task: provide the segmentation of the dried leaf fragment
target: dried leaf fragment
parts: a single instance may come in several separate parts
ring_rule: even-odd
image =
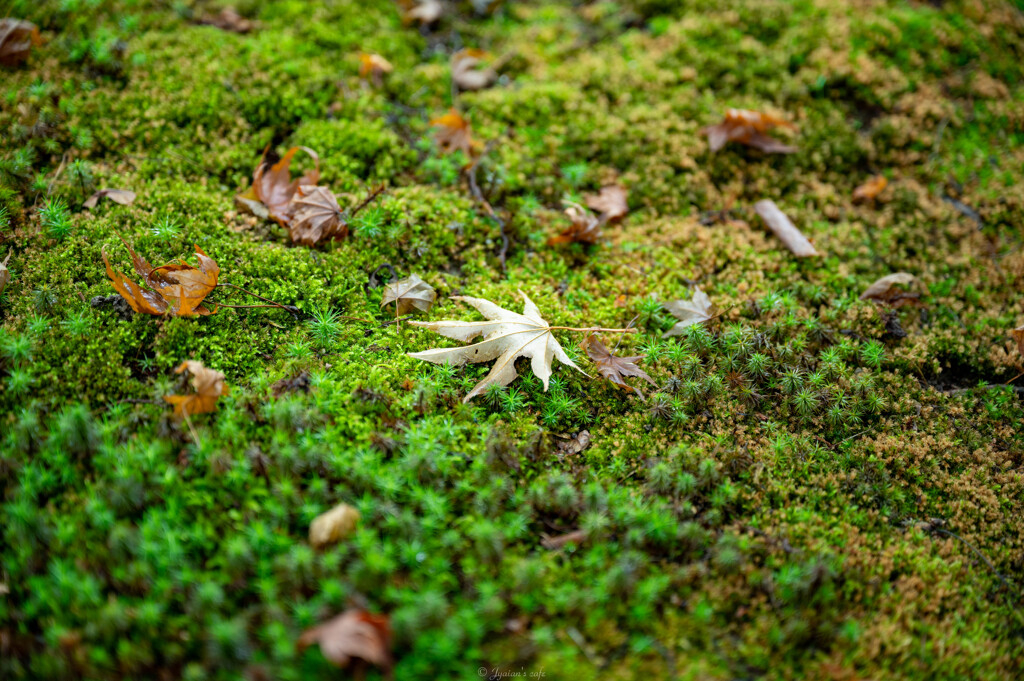
[[[364,52],[359,54],[360,65],[359,70],[360,77],[365,78],[369,77],[374,79],[378,84],[384,75],[393,71],[393,65],[382,56],[377,54]]]
[[[11,18],[0,19],[0,64],[7,66],[15,66],[26,60],[33,46],[39,46],[42,42],[40,34],[36,25],[30,22]]]
[[[481,335],[485,340],[474,344],[455,348],[433,349],[409,354],[409,356],[438,364],[450,362],[453,366],[497,360],[488,375],[474,387],[464,399],[466,403],[492,384],[506,386],[516,378],[515,360],[519,357],[531,357],[531,370],[542,382],[546,392],[552,370],[551,366],[553,358],[583,373],[564,351],[553,335],[550,326],[541,316],[538,307],[520,290],[524,303],[524,313],[520,314],[505,309],[485,299],[457,296],[451,299],[471,305],[489,320],[485,322],[468,322],[448,320],[435,322],[410,322],[411,325],[423,327],[452,339],[468,342]]]
[[[353,609],[304,632],[297,641],[297,649],[301,652],[314,643],[318,643],[325,658],[338,667],[345,668],[354,660],[361,660],[384,669],[390,669],[392,664],[389,650],[391,645],[390,617],[386,615],[376,615]]]
[[[83,203],[83,208],[87,209],[91,209],[97,206],[100,198],[106,198],[120,205],[132,205],[136,198],[136,194],[132,191],[119,189],[103,189],[96,192]]]
[[[1021,355],[1024,355],[1024,325],[1011,330],[1011,334],[1017,344],[1018,350]],[[0,290],[2,290],[1,286]]]
[[[299,188],[291,203],[289,211],[291,216],[286,225],[293,241],[311,246],[325,239],[345,238],[349,234],[348,224],[334,194],[326,187],[305,185]]]
[[[818,253],[810,242],[772,200],[765,199],[757,202],[754,206],[755,211],[764,221],[769,228],[793,254],[799,257],[817,256]]]
[[[472,157],[478,145],[472,138],[470,122],[453,108],[447,113],[440,117],[430,121],[430,125],[436,127],[435,138],[440,149],[444,153],[450,153],[457,150],[463,151],[468,157]]]
[[[220,268],[213,259],[206,255],[198,245],[194,246],[199,263],[198,268],[182,260],[155,268],[139,255],[126,243],[122,241],[130,254],[137,273],[152,290],[143,289],[120,272],[113,270],[106,255],[105,250],[101,250],[107,273],[118,293],[127,301],[134,311],[156,315],[169,314],[175,316],[206,315],[213,313],[201,304],[206,297],[216,287]]]
[[[855,189],[852,195],[853,201],[866,201],[875,199],[887,186],[888,182],[887,178],[882,175],[877,175]]]
[[[706,127],[701,131],[708,137],[710,150],[714,152],[719,150],[732,140],[768,153],[794,153],[798,148],[786,144],[766,134],[770,130],[776,127],[783,127],[795,130],[796,126],[785,120],[772,115],[754,111],[729,108],[722,123]]]
[[[465,48],[454,53],[451,58],[451,67],[452,79],[459,89],[465,91],[476,91],[490,87],[499,77],[493,68],[482,66],[483,60],[489,56],[487,52],[474,48]]]
[[[252,21],[244,17],[234,7],[225,7],[217,15],[204,15],[195,22],[200,25],[210,25],[225,31],[241,34],[245,34],[251,32],[255,25]]]
[[[416,274],[411,274],[409,277],[389,283],[385,288],[382,296],[381,307],[392,303],[396,303],[396,317],[406,314],[414,308],[426,313],[436,300],[436,291]]]
[[[265,206],[270,217],[285,227],[290,217],[291,201],[301,185],[315,185],[320,179],[318,154],[306,147],[292,147],[273,165],[266,162],[266,154],[254,172],[252,187],[236,197],[236,204],[249,210],[248,202],[257,201]],[[290,166],[295,154],[300,150],[306,152],[314,161],[314,168],[299,178],[291,179]]]
[[[602,219],[608,222],[619,220],[628,213],[627,189],[617,184],[603,186],[598,194],[589,195],[585,197],[587,206],[601,215]]]
[[[917,292],[906,291],[898,287],[902,285],[908,285],[918,281],[914,275],[904,272],[899,272],[882,277],[870,285],[859,298],[863,300],[871,300],[898,308],[907,305],[918,305],[920,296]]]
[[[7,265],[11,258],[14,250],[9,249],[6,257],[0,265],[0,292],[1,294],[10,280],[11,275]]]
[[[643,393],[637,388],[626,383],[624,377],[637,377],[645,380],[652,385],[657,385],[648,374],[637,366],[636,362],[644,358],[644,354],[640,356],[622,357],[614,356],[605,345],[596,339],[591,337],[587,343],[586,350],[589,357],[596,365],[600,374],[623,390],[632,390],[638,395],[643,397]]]
[[[570,203],[564,212],[570,220],[570,224],[560,235],[549,238],[547,244],[552,245],[575,242],[587,244],[596,244],[600,240],[602,221],[578,204]]]
[[[686,327],[708,321],[711,317],[712,303],[709,297],[698,286],[690,299],[684,299],[666,303],[665,308],[680,321],[663,334],[663,338],[680,335]]]
[[[425,27],[438,21],[444,13],[445,8],[443,3],[439,0],[418,0],[413,6],[411,3],[405,2],[406,10],[403,15],[403,19],[406,23],[416,21]]]
[[[228,394],[229,389],[225,382],[225,375],[218,371],[207,368],[197,361],[185,360],[174,372],[179,374],[186,370],[192,375],[192,384],[197,393],[190,395],[165,395],[164,400],[174,405],[174,413],[176,417],[180,418],[190,415],[213,412],[216,408],[217,402],[220,397]]]
[[[541,540],[542,547],[548,550],[556,550],[561,548],[570,543],[580,545],[586,540],[587,536],[585,530],[576,530],[571,532],[553,537],[543,536]]]
[[[355,530],[361,514],[352,506],[342,503],[315,518],[309,527],[309,539],[311,544],[318,548],[341,541],[351,535]]]

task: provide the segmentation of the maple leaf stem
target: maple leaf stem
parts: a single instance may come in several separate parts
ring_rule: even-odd
[[[578,327],[552,326],[551,325],[550,330],[563,330],[581,332],[597,332],[620,333],[634,334],[639,332],[634,328],[619,329],[615,328],[589,327]]]
[[[261,296],[236,285],[228,283],[219,283],[216,287],[228,287],[236,289],[261,300],[265,301],[269,305],[232,305],[221,303],[219,305],[230,308],[255,308],[274,307],[286,310],[297,318],[301,315],[300,311],[295,306],[287,306]]]
[[[355,216],[359,212],[366,207],[387,190],[385,184],[381,183],[371,191],[369,195],[348,214],[350,218]]]
[[[198,435],[195,430],[189,418],[187,408],[182,408],[182,414],[190,432],[196,446],[201,449],[201,442]]]

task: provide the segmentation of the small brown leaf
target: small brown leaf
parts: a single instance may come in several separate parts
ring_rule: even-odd
[[[765,199],[754,204],[755,211],[764,221],[769,228],[793,254],[799,257],[818,256],[817,252],[812,244],[782,211],[778,207],[773,201]]]
[[[905,272],[899,272],[882,277],[870,285],[859,298],[863,300],[871,300],[898,308],[907,305],[919,305],[920,293],[905,291],[898,286],[911,284],[917,281],[915,276]]]
[[[244,17],[233,7],[225,7],[217,15],[205,15],[194,22],[200,25],[209,25],[226,31],[244,34],[251,32],[255,23]]]
[[[31,22],[10,18],[0,19],[0,64],[7,66],[16,66],[27,59],[32,47],[41,45],[42,40],[37,27]]]
[[[83,208],[90,209],[95,208],[100,199],[104,197],[120,205],[132,205],[136,198],[136,194],[130,190],[112,189],[103,189],[96,192],[83,203]]]
[[[393,68],[392,64],[383,57],[377,54],[365,53],[360,53],[359,58],[360,62],[359,75],[364,78],[370,77],[379,83],[384,74],[392,72]]]
[[[541,540],[541,545],[548,550],[556,550],[562,548],[567,544],[571,543],[579,545],[583,543],[586,539],[586,532],[583,530],[576,530],[568,533],[553,537],[544,536]]]
[[[247,201],[256,200],[266,207],[270,217],[285,227],[291,216],[291,201],[301,185],[316,185],[320,178],[318,154],[306,147],[293,147],[286,152],[277,163],[271,165],[266,162],[266,154],[255,170],[251,189],[236,197],[236,204],[241,200]],[[300,150],[305,151],[314,161],[314,168],[301,177],[291,179],[290,166],[295,154]],[[239,205],[245,206],[245,202]]]
[[[485,51],[473,48],[468,48],[457,51],[451,58],[451,67],[452,79],[460,90],[467,91],[475,91],[484,89],[491,86],[497,79],[497,74],[493,68],[487,67],[480,68],[483,61],[489,54]]]
[[[291,217],[287,224],[292,240],[296,242],[311,246],[325,239],[338,239],[347,237],[349,233],[348,224],[333,193],[325,187],[304,185],[300,187],[293,199],[289,211]]]
[[[117,291],[135,311],[156,315],[169,314],[175,316],[208,315],[213,313],[202,305],[203,300],[216,287],[220,267],[196,245],[194,246],[200,267],[194,267],[183,260],[155,268],[123,241],[131,256],[135,270],[153,290],[145,290],[111,267],[105,251],[100,249],[107,273]]]
[[[663,334],[663,338],[674,336],[682,334],[685,328],[692,325],[702,323],[711,319],[712,301],[698,286],[690,299],[673,301],[665,304],[665,308],[680,321],[674,325],[671,329]]]
[[[414,21],[418,21],[422,26],[427,26],[438,21],[444,13],[445,8],[443,3],[439,0],[418,0],[414,6],[409,6],[411,3],[405,3],[407,7],[402,19],[407,23]]]
[[[396,303],[396,317],[406,314],[414,308],[424,312],[428,311],[436,299],[436,292],[432,287],[415,274],[411,274],[409,277],[389,283],[384,290],[380,306],[382,307],[391,303]]]
[[[1024,325],[1011,330],[1011,334],[1017,344],[1018,350],[1021,355],[1024,355]],[[2,290],[1,286],[0,290]]]
[[[12,249],[9,249],[6,257],[0,265],[0,292],[1,294],[10,280],[11,275],[7,265],[11,258],[13,253]]]
[[[224,383],[225,377],[223,373],[204,367],[199,361],[185,360],[174,372],[180,374],[187,369],[193,376],[192,382],[196,393],[192,395],[165,395],[164,400],[174,405],[174,415],[179,418],[190,415],[212,412],[216,409],[218,398],[229,393],[229,387]]]
[[[452,108],[448,113],[431,121],[430,125],[437,127],[435,138],[441,151],[446,154],[461,149],[468,157],[472,158],[478,145],[472,138],[470,122]]]
[[[600,214],[605,221],[610,222],[618,220],[625,216],[628,212],[627,195],[627,190],[619,184],[605,185],[598,194],[585,196],[587,206]]]
[[[866,201],[875,199],[886,187],[888,183],[887,178],[882,175],[877,175],[855,189],[852,195],[853,201]]]
[[[386,615],[375,615],[359,610],[349,610],[336,617],[303,633],[297,641],[299,653],[314,643],[319,643],[322,654],[328,661],[341,668],[347,667],[353,659],[363,660],[388,671],[392,665],[390,654],[391,639],[390,618]]]
[[[708,138],[711,152],[721,150],[729,141],[735,141],[768,153],[794,153],[798,148],[783,143],[765,133],[776,127],[784,127],[796,130],[796,126],[786,120],[760,112],[738,109],[728,109],[722,123],[706,127],[702,131]]]
[[[291,378],[283,378],[275,382],[271,387],[271,392],[274,397],[278,398],[287,393],[294,392],[301,392],[305,393],[309,392],[311,383],[308,371],[303,370],[297,375]]]
[[[587,354],[597,367],[600,374],[620,388],[626,390],[632,390],[638,395],[643,397],[643,393],[635,387],[627,384],[623,378],[627,377],[637,377],[645,380],[652,385],[657,385],[647,373],[635,364],[646,356],[618,357],[613,355],[604,344],[594,338],[590,338],[586,348]]]
[[[329,544],[338,542],[352,534],[355,530],[361,514],[352,506],[343,503],[316,517],[312,522],[309,529],[309,541],[315,547],[320,548]]]
[[[575,242],[589,244],[596,244],[600,239],[602,221],[578,204],[570,203],[564,212],[569,217],[571,224],[559,235],[548,239],[548,245],[554,245]]]

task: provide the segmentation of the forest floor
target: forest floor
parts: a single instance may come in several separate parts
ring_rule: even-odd
[[[1019,4],[990,0],[663,0],[445,3],[440,19],[424,26],[391,1],[237,1],[245,25],[208,25],[224,5],[192,0],[7,0],[0,14],[36,23],[41,41],[0,68],[0,262],[10,252],[0,308],[0,669],[3,679],[337,679],[323,648],[295,645],[303,632],[345,611],[370,612],[389,659],[354,650],[397,678],[473,679],[504,672],[553,679],[1010,679],[1024,675],[1024,423],[1022,361],[1012,331],[1024,322],[1024,15]],[[408,354],[463,345],[410,322],[481,321],[480,313],[449,296],[477,297],[518,313],[528,296],[577,370],[556,359],[548,382],[533,373],[541,360],[519,359],[516,379],[464,401],[493,363],[431,364]],[[351,235],[310,246],[236,202],[262,161],[297,145],[317,152],[321,186],[336,194]],[[196,262],[195,245],[218,264],[220,286],[208,294],[209,316],[134,313],[115,290],[103,261],[140,283],[122,239],[150,263]],[[712,152],[705,130],[733,108],[763,112],[793,124],[768,132],[795,153],[770,153],[734,142]],[[571,224],[564,210],[615,183],[628,191],[628,214],[599,222],[597,244],[548,244]],[[625,379],[643,394],[613,385],[570,328],[631,329],[596,337],[651,376]],[[184,360],[224,373],[228,390],[182,419],[163,398],[192,391]],[[753,209],[770,198],[813,243],[817,256],[796,258]],[[416,273],[438,293],[429,312],[380,305],[387,283]],[[452,86],[452,55],[478,47],[497,80],[478,92]],[[710,296],[710,318],[665,338],[677,320],[665,305],[700,294]],[[358,510],[359,518],[329,541],[311,541],[310,523],[341,503]],[[472,128],[464,150],[442,150],[434,121],[454,107]],[[901,271],[914,276],[888,301],[860,297],[878,278]],[[134,202],[82,205],[100,189],[130,190]],[[392,71],[360,73],[360,52],[384,57]],[[877,196],[855,201],[855,189],[881,175],[888,183]],[[263,303],[246,291],[289,307],[228,308]],[[293,171],[313,169],[311,157],[297,153]],[[352,214],[381,182],[387,191]]]

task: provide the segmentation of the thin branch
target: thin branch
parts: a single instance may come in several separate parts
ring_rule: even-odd
[[[188,426],[190,432],[196,446],[201,449],[201,442],[198,435],[195,430],[189,418],[187,409],[182,409],[182,413],[185,421]]]
[[[228,287],[236,289],[270,304],[266,305],[232,305],[221,303],[218,304],[225,307],[234,308],[254,308],[273,307],[283,309],[289,312],[297,319],[301,318],[302,314],[300,310],[296,307],[281,304],[267,298],[261,296],[239,286],[228,283],[219,283],[216,287]]]
[[[371,191],[372,192],[349,213],[349,218],[353,217],[375,200],[386,191],[386,184],[381,183]]]

